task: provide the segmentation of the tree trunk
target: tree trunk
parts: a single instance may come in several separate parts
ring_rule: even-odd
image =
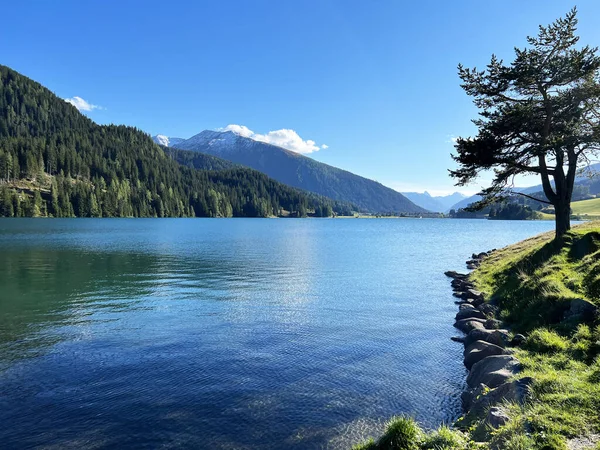
[[[568,200],[561,200],[557,201],[554,205],[555,209],[555,224],[556,238],[559,239],[567,232],[570,230],[570,199]]]

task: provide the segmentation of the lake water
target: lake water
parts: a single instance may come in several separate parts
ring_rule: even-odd
[[[455,419],[460,411],[460,393],[467,373],[462,364],[462,346],[449,340],[458,333],[452,326],[457,309],[444,270],[462,270],[470,254],[512,243],[553,228],[553,223],[423,219],[114,219],[6,219],[0,221],[0,437],[1,448],[250,448],[280,449],[347,448],[364,437],[380,433],[386,418],[408,412],[430,428]]]

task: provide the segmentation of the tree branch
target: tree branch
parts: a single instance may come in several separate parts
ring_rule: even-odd
[[[538,202],[547,204],[552,205],[552,202],[535,198],[524,193],[520,192],[512,191],[513,194],[520,195],[528,198],[532,200],[534,200]]]

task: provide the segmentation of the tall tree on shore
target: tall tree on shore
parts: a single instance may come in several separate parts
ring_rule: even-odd
[[[597,55],[597,48],[577,47],[579,37],[575,35],[577,23],[577,13],[576,8],[546,27],[540,25],[537,37],[527,37],[528,47],[523,49],[515,48],[516,58],[507,66],[493,54],[486,69],[481,71],[458,66],[463,88],[479,109],[480,118],[473,121],[478,128],[477,137],[457,138],[454,159],[460,166],[450,172],[460,187],[472,181],[483,171],[494,169],[494,177],[490,186],[481,192],[483,199],[476,207],[483,207],[509,194],[514,186],[514,177],[523,174],[539,174],[547,201],[539,200],[554,205],[556,221],[556,235],[558,239],[570,229],[570,204],[577,170],[600,151],[600,59]]]

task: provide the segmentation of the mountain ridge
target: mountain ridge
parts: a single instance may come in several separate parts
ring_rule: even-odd
[[[198,152],[216,156],[259,171],[287,185],[319,194],[340,201],[344,201],[357,205],[363,212],[376,213],[405,213],[412,214],[427,213],[426,209],[415,204],[398,192],[377,182],[336,167],[323,163],[281,147],[242,136],[231,131],[217,131],[205,130],[171,147],[179,149]]]
[[[282,215],[305,216],[331,216],[333,212],[347,213],[352,209],[349,205],[284,185],[257,171],[237,166],[212,156],[180,151],[175,155],[153,142],[150,136],[137,128],[120,125],[98,125],[41,84],[5,66],[0,66],[0,216],[16,217],[35,216],[75,217],[262,217]]]

